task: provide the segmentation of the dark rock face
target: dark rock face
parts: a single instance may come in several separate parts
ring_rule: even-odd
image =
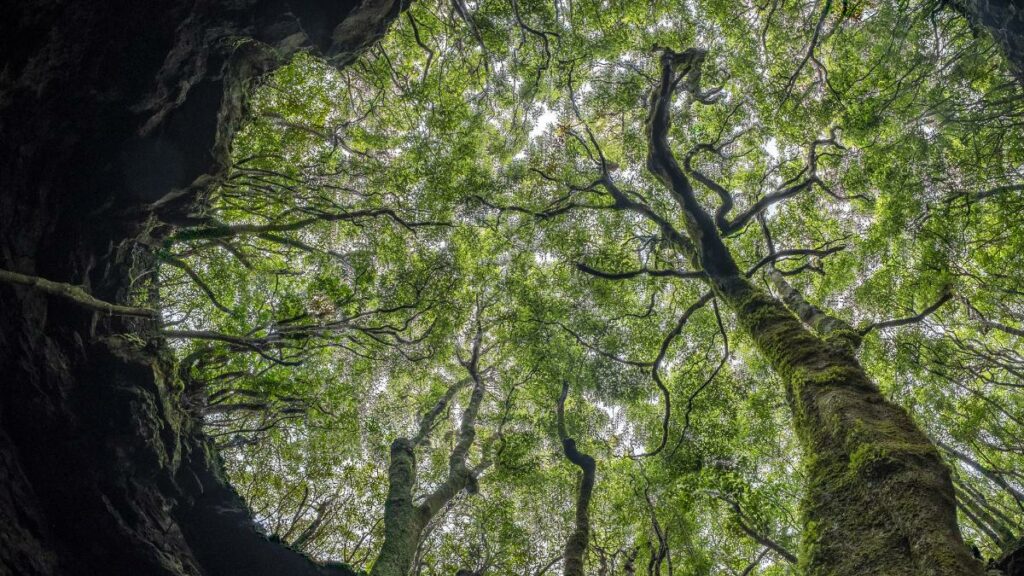
[[[1008,62],[1010,69],[1020,82],[1024,85],[1024,5],[1018,0],[945,0],[944,4],[947,4],[966,18],[974,28],[987,31],[1001,48]]]
[[[992,564],[993,567],[999,570],[1006,576],[1024,576],[1024,537],[1020,537],[1005,548],[1003,555]]]
[[[343,66],[381,36],[403,7],[399,0],[151,0],[40,0],[8,3],[0,20],[0,268],[83,286],[97,298],[119,303],[150,284],[151,250],[174,224],[188,223],[209,188],[227,171],[231,139],[243,118],[252,85],[300,48],[318,51]],[[24,288],[0,284],[0,575],[133,574],[348,574],[347,569],[321,567],[258,534],[243,503],[224,481],[217,458],[203,437],[197,421],[181,404],[179,386],[151,322],[103,316]]]

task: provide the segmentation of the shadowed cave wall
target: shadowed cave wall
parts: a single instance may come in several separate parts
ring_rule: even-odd
[[[298,50],[313,50],[343,67],[380,36],[402,9],[402,0],[218,0],[45,1],[6,3],[0,23],[0,269],[82,286],[97,298],[118,303],[151,284],[152,254],[172,224],[187,223],[227,167],[231,139],[245,112],[247,95],[256,82]],[[106,316],[30,289],[0,283],[0,575],[127,574],[138,575],[347,574],[347,567],[322,567],[258,534],[241,499],[226,485],[218,461],[191,414],[179,403],[179,386],[149,320]]]

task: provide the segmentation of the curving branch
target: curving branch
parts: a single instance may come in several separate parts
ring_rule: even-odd
[[[930,305],[919,313],[909,317],[884,321],[870,324],[859,329],[858,333],[862,336],[866,335],[873,330],[878,330],[918,323],[934,313],[953,297],[952,294],[947,287],[937,301]]]
[[[985,329],[993,329],[1004,333],[1008,335],[1024,338],[1024,329],[1016,328],[1003,323],[997,322],[989,319],[979,310],[965,297],[958,298],[969,310],[969,314],[977,319]]]
[[[589,506],[596,479],[596,463],[594,458],[578,450],[575,439],[567,435],[564,419],[564,406],[569,390],[568,381],[563,381],[562,390],[557,403],[556,411],[557,427],[564,454],[568,460],[581,469],[581,475],[577,490],[574,532],[569,537],[565,545],[563,576],[584,576],[584,559],[588,546],[590,533]]]
[[[46,294],[62,298],[91,310],[108,314],[149,318],[157,317],[157,311],[150,309],[112,304],[94,297],[83,288],[75,285],[48,280],[37,276],[26,275],[11,271],[0,269],[0,282],[10,284],[25,286]]]
[[[839,252],[846,248],[844,244],[830,245],[826,244],[817,248],[803,249],[786,249],[777,251],[772,247],[770,254],[764,257],[745,272],[749,278],[761,268],[767,265],[776,263],[782,260],[797,257],[812,257],[820,259]],[[784,276],[790,274],[790,271],[775,270]]]
[[[723,350],[721,359],[709,376],[688,396],[686,409],[684,413],[684,424],[683,429],[676,444],[670,453],[670,456],[674,454],[686,439],[691,423],[691,416],[696,398],[712,383],[728,361],[731,355],[728,336],[718,307],[717,299],[713,299],[712,303],[716,321],[720,333],[723,339]]]
[[[575,338],[578,344],[592,352],[615,362],[622,364],[636,367],[647,368],[653,366],[653,362],[633,360],[627,358],[623,358],[613,353],[602,349],[597,346],[586,341],[580,334],[563,323],[559,322],[551,322]]]
[[[706,54],[704,49],[690,48],[680,53],[664,48],[661,57],[661,81],[652,93],[646,126],[648,142],[647,168],[665,187],[684,213],[690,249],[686,252],[696,267],[702,269],[712,281],[719,279],[739,276],[739,271],[734,260],[725,245],[712,218],[699,202],[688,178],[678,163],[669,143],[668,137],[671,126],[671,113],[673,96],[678,86],[699,99],[701,70]]]
[[[644,202],[634,200],[615,184],[610,175],[606,174],[598,181],[612,198],[614,202],[613,208],[633,212],[643,217],[656,225],[667,243],[691,259],[696,260],[697,250],[692,241],[678,230],[665,218],[659,214]]]
[[[669,346],[680,334],[691,316],[714,298],[713,292],[709,291],[703,295],[683,312],[673,329],[669,332],[663,340],[656,358],[651,367],[651,375],[662,396],[664,403],[664,408],[662,424],[662,436],[658,446],[652,450],[632,457],[634,458],[642,458],[656,455],[664,449],[667,443],[671,416],[671,393],[661,378],[660,367],[665,358]]]
[[[806,165],[797,175],[783,183],[778,189],[764,196],[730,220],[728,215],[735,205],[733,195],[723,186],[693,166],[693,159],[698,153],[707,151],[722,156],[722,148],[731,144],[732,139],[719,146],[712,144],[698,144],[684,157],[684,165],[686,172],[703,185],[717,194],[721,202],[714,215],[715,223],[721,233],[727,236],[742,230],[753,219],[764,213],[768,208],[812,188],[817,185],[835,198],[844,199],[826,186],[817,174],[818,162],[822,155],[819,150],[820,147],[829,146],[845,149],[838,141],[834,127],[828,137],[814,140],[808,149]]]

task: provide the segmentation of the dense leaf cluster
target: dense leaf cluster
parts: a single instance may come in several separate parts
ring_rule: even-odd
[[[907,408],[946,457],[954,478],[965,539],[991,557],[1021,534],[1024,511],[1024,282],[1024,95],[992,41],[934,2],[757,1],[413,2],[383,43],[342,73],[304,55],[266,80],[255,98],[251,119],[234,143],[232,172],[188,229],[178,232],[159,255],[165,333],[179,353],[187,398],[204,417],[235,484],[268,532],[312,555],[370,569],[382,545],[390,443],[415,436],[431,410],[466,375],[468,355],[479,337],[483,397],[466,463],[479,477],[431,519],[413,553],[416,574],[538,574],[558,570],[573,523],[577,470],[563,455],[554,410],[564,383],[569,385],[564,424],[580,449],[597,462],[586,573],[792,574],[802,528],[798,512],[805,479],[783,384],[705,285],[669,230],[685,227],[674,200],[648,171],[648,98],[657,83],[660,50],[705,49],[701,94],[681,96],[672,109],[671,146],[712,214],[721,205],[719,227],[738,263],[756,283],[775,289],[765,274],[775,269],[812,304],[842,320],[863,340],[859,359],[888,398]],[[470,395],[466,388],[452,393],[417,450],[416,502],[446,482]],[[643,214],[645,208],[667,219],[662,226]]]

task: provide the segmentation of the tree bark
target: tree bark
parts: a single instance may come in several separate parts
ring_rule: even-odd
[[[475,438],[475,424],[484,393],[484,384],[475,368],[479,345],[474,349],[474,361],[470,372],[474,387],[462,419],[457,441],[449,457],[449,471],[446,480],[417,505],[413,502],[413,490],[416,484],[416,466],[415,447],[425,440],[435,418],[465,382],[454,384],[432,410],[425,414],[416,439],[398,438],[392,442],[390,450],[389,483],[384,515],[384,540],[379,553],[371,569],[370,576],[408,576],[421,538],[428,524],[448,502],[464,489],[475,492],[476,477],[467,464],[469,450]]]
[[[670,110],[674,87],[681,85],[697,97],[703,51],[692,49],[679,54],[667,50],[662,58],[661,83],[652,96],[648,121],[649,145],[648,167],[670,191],[683,212],[686,233],[695,246],[689,258],[704,271],[715,294],[735,313],[740,326],[751,336],[758,350],[784,380],[796,431],[802,447],[809,482],[803,504],[803,534],[799,559],[802,572],[808,576],[901,575],[980,575],[983,571],[963,543],[956,520],[956,502],[950,475],[936,449],[903,409],[887,400],[860,366],[844,329],[834,329],[826,336],[813,332],[780,301],[753,285],[741,272],[708,213],[701,205],[669,147]]]
[[[342,66],[381,35],[402,8],[399,1],[255,0],[156,0],[144,3],[39,0],[6,5],[0,28],[0,267],[17,279],[44,279],[29,286],[0,285],[0,528],[0,574],[37,575],[105,574],[192,575],[349,573],[344,568],[328,569],[267,540],[258,532],[240,498],[226,485],[216,454],[201,432],[197,416],[186,412],[179,402],[180,384],[157,337],[155,320],[110,316],[102,304],[136,304],[138,293],[151,289],[152,251],[176,224],[189,222],[208,191],[228,169],[231,141],[244,116],[249,93],[259,79],[301,48],[321,52]]]
[[[569,389],[568,382],[564,382],[557,406],[556,414],[558,431],[564,455],[571,463],[580,468],[581,473],[577,489],[577,495],[575,507],[575,527],[566,542],[563,559],[563,576],[584,576],[584,562],[589,542],[590,529],[589,514],[589,506],[596,479],[596,463],[593,457],[578,450],[575,439],[568,436],[564,421],[564,405]]]

